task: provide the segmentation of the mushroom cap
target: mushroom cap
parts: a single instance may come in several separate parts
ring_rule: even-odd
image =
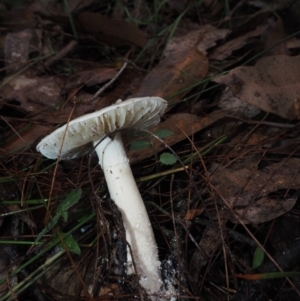
[[[72,159],[83,155],[91,151],[94,142],[102,139],[107,135],[123,129],[129,130],[135,128],[149,128],[158,124],[162,115],[167,107],[167,101],[159,97],[144,97],[129,99],[89,114],[84,115],[71,121],[67,124],[57,129],[49,135],[42,139],[37,146],[37,151],[41,152],[45,157],[52,159]]]

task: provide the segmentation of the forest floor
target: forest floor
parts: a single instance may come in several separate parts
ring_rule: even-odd
[[[278,300],[300,300],[300,205],[298,200],[300,188],[300,30],[300,1],[171,0],[159,1],[34,0],[30,1],[5,0],[0,3],[1,18],[0,123],[0,300],[156,300],[232,300],[237,301]],[[164,286],[171,283],[175,290],[172,296],[149,296],[140,285],[138,275],[126,275],[126,245],[122,217],[110,197],[102,170],[93,151],[80,157],[67,160],[48,159],[37,151],[36,145],[52,131],[78,117],[112,105],[118,100],[156,96],[164,99],[169,103],[160,123],[150,130],[150,134],[138,133],[124,142],[134,176],[148,211],[158,249]]]

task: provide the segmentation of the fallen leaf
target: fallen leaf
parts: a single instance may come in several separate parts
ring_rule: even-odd
[[[18,149],[20,152],[20,148],[24,149],[29,148],[31,147],[33,142],[35,142],[38,137],[42,136],[47,133],[48,135],[50,127],[49,126],[33,125],[30,127],[28,127],[28,124],[23,123],[14,128],[14,129],[19,135],[14,136],[16,137],[12,137],[3,145],[1,145],[0,152],[0,156],[4,156],[13,151],[17,151]]]
[[[269,25],[262,25],[264,26],[259,26],[253,31],[251,31],[245,34],[244,35],[234,39],[220,46],[214,50],[210,52],[208,56],[210,60],[224,60],[229,57],[232,53],[234,51],[239,49],[243,47],[248,43],[249,39],[255,37],[259,36],[267,29]]]
[[[5,37],[5,43],[4,48],[6,71],[7,74],[12,73],[20,69],[22,65],[26,63],[29,56],[30,48],[30,43],[33,33],[32,29],[27,28],[20,31],[12,32],[8,32]]]
[[[77,72],[70,77],[69,77],[65,86],[64,90],[68,91],[75,88],[79,87],[82,85],[90,86],[108,81],[116,75],[118,71],[116,69],[112,68],[98,68],[94,69]]]
[[[192,220],[197,216],[201,215],[203,213],[204,209],[198,208],[194,209],[189,209],[184,217],[185,218],[183,219],[187,221]]]
[[[247,18],[234,18],[233,16],[236,12],[235,10],[231,10],[231,12],[225,16],[221,22],[219,23],[219,27],[225,24],[223,23],[225,22],[230,22],[232,30],[233,30],[232,34],[235,38],[242,35],[246,32],[252,31],[253,30],[259,25],[266,23],[266,22],[273,11],[272,12],[269,6],[268,9],[265,9],[259,10],[247,16]],[[238,7],[240,3],[241,4],[243,5],[241,1],[237,5]]]
[[[242,101],[233,95],[232,89],[226,88],[222,95],[220,100],[218,104],[218,107],[224,110],[228,111],[229,114],[232,114],[245,117],[252,118],[256,116],[260,113],[260,110],[256,107],[252,105],[250,105]]]
[[[42,77],[30,78],[24,75],[20,75],[11,79],[9,78],[5,78],[2,83],[6,83],[0,90],[0,96],[5,99],[11,99],[20,102],[20,106],[26,110],[32,112],[38,112],[47,108],[54,107],[59,104],[61,100],[60,93],[63,82],[61,79],[47,76]]]
[[[291,57],[283,55],[266,57],[260,59],[255,66],[239,67],[232,70],[226,75],[220,76],[212,80],[215,82],[229,86],[235,96],[241,100],[247,103],[255,106],[266,112],[273,113],[288,119],[300,118],[300,56]]]
[[[206,56],[197,49],[197,45],[201,39],[203,34],[199,32],[197,37],[189,47],[174,47],[173,51],[167,51],[167,57],[160,62],[156,67],[152,69],[150,73],[146,76],[138,90],[132,97],[142,97],[146,95],[152,95],[159,96],[168,100],[169,104],[174,104],[182,99],[189,89],[199,83],[206,76],[208,69],[208,61]]]
[[[102,298],[100,299],[104,301],[108,301],[119,300],[116,298],[112,299],[111,296],[115,296],[123,294],[122,293],[122,291],[119,285],[120,284],[114,283],[107,283],[101,287],[101,291],[99,296]]]
[[[194,30],[190,30],[187,34],[183,35],[177,36],[171,39],[166,48],[164,52],[165,57],[167,57],[173,53],[178,53],[184,51],[188,51],[196,46],[198,50],[204,54],[206,54],[206,50],[216,45],[216,41],[223,39],[231,32],[227,29],[218,29],[210,25],[206,25]]]
[[[280,17],[275,19],[271,18],[268,19],[268,24],[269,22],[270,26],[268,30],[268,34],[266,36],[266,41],[264,47],[265,49],[269,49],[267,53],[266,52],[264,56],[277,55],[288,55],[290,54],[287,47],[287,43],[285,42],[284,41],[287,36],[284,29],[284,25],[281,18]]]
[[[86,32],[91,33],[95,33],[99,39],[111,45],[119,46],[126,44],[132,44],[140,47],[144,47],[146,45],[147,41],[143,32],[134,25],[127,22],[123,20],[115,20],[111,19],[104,15],[98,13],[90,12],[84,12],[76,16],[77,20],[81,26]]]
[[[271,198],[268,194],[281,190],[296,189],[300,189],[300,160],[296,158],[292,158],[287,160],[284,164],[280,163],[274,163],[263,169],[254,171],[246,168],[242,168],[237,170],[228,168],[220,168],[211,176],[211,182],[216,192],[221,198],[221,202],[226,201],[230,208],[225,209],[225,213],[220,212],[221,216],[226,216],[234,222],[238,222],[232,213],[232,210],[241,217],[244,223],[250,223],[257,224],[272,220],[292,209],[298,197],[290,197],[285,199],[279,198]]]
[[[218,29],[211,26],[211,30],[208,30],[203,37],[203,39],[198,43],[197,48],[200,51],[205,54],[207,54],[207,50],[215,46],[216,46],[216,41],[224,39],[229,35],[231,31],[228,29]]]

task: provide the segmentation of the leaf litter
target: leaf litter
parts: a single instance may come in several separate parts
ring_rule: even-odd
[[[299,42],[295,30],[299,24],[297,11],[286,3],[268,5],[245,1],[236,4],[231,0],[226,8],[222,1],[196,3],[167,1],[156,7],[146,1],[136,1],[132,4],[98,2],[91,0],[79,4],[72,1],[42,4],[38,0],[22,7],[2,5],[4,48],[0,95],[1,138],[0,155],[1,213],[13,213],[14,218],[2,216],[0,251],[11,259],[0,261],[7,273],[1,279],[1,300],[9,300],[11,295],[26,299],[31,293],[25,284],[52,258],[57,260],[46,273],[39,273],[39,283],[30,282],[38,299],[42,301],[46,293],[56,301],[66,294],[73,297],[134,300],[147,297],[138,287],[137,278],[126,275],[123,265],[126,248],[120,215],[109,200],[101,171],[93,155],[74,160],[57,162],[41,158],[34,149],[39,140],[58,126],[84,114],[106,107],[119,99],[148,96],[159,96],[168,100],[169,107],[161,123],[151,131],[161,139],[148,135],[125,137],[128,155],[136,178],[142,179],[140,187],[154,227],[166,282],[175,283],[178,299],[234,300],[247,292],[237,275],[251,273],[257,247],[265,254],[258,268],[260,273],[271,271],[266,265],[272,263],[278,272],[300,270],[296,253],[297,247],[299,207],[298,201],[299,179],[299,88]],[[262,285],[263,295],[271,299],[296,299],[300,294],[292,279],[285,282],[281,279],[271,285]],[[97,90],[115,77],[123,59],[129,62],[126,68],[104,92],[92,102],[88,101]],[[83,193],[61,212],[61,206],[74,189]],[[9,261],[17,263],[20,268],[15,273]],[[37,237],[43,244],[39,249],[34,247]],[[251,287],[254,296],[259,290]],[[35,210],[33,204],[42,206]],[[250,294],[248,300],[255,300]]]

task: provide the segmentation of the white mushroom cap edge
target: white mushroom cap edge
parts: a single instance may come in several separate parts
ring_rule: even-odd
[[[83,155],[87,153],[91,150],[91,145],[94,141],[103,139],[107,135],[122,129],[130,129],[135,127],[140,128],[147,128],[155,126],[160,122],[160,118],[167,106],[167,102],[163,99],[159,97],[143,97],[137,98],[129,99],[89,114],[84,115],[71,121],[67,124],[57,129],[49,135],[42,139],[36,148],[40,152],[46,157],[52,159],[72,159]]]

